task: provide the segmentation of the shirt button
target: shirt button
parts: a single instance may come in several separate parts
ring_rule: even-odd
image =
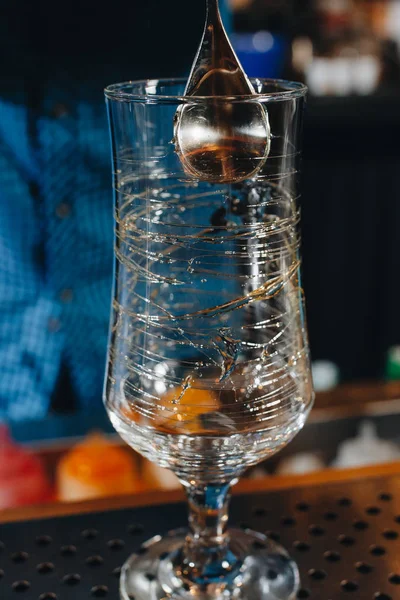
[[[58,332],[60,330],[61,326],[59,319],[52,317],[48,319],[47,327],[48,327],[49,332],[54,333]]]
[[[61,290],[60,295],[59,294],[60,300],[64,303],[70,303],[73,299],[73,290],[69,288],[64,288],[66,289]]]
[[[51,111],[51,114],[54,118],[59,119],[66,117],[70,114],[70,110],[69,109],[65,104],[61,103],[56,103],[53,107]]]
[[[70,204],[63,202],[59,204],[58,205],[55,211],[57,216],[61,219],[64,219],[70,216],[71,212],[71,208]]]

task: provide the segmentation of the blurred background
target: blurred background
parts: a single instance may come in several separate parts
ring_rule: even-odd
[[[185,3],[132,2],[118,2],[110,15],[85,3],[70,2],[60,23],[51,4],[44,1],[34,6],[19,0],[4,11],[0,49],[6,53],[6,70],[0,86],[0,242],[4,259],[0,272],[0,403],[0,507],[60,498],[71,500],[107,494],[113,477],[115,492],[138,492],[151,488],[177,486],[174,477],[150,465],[117,443],[101,403],[112,267],[112,203],[107,123],[101,88],[115,80],[187,74],[200,38],[204,14],[204,1],[196,0],[191,7],[191,28],[182,26]],[[234,47],[248,76],[298,79],[306,83],[310,91],[304,125],[302,192],[303,273],[317,403],[308,426],[280,456],[248,473],[253,477],[399,460],[400,454],[400,245],[400,3],[396,0],[226,0],[220,7]]]
[[[381,378],[391,375],[391,348],[400,341],[400,318],[397,306],[399,290],[396,274],[400,265],[397,244],[399,228],[399,181],[396,174],[399,157],[397,139],[399,130],[400,58],[400,3],[388,0],[300,0],[294,1],[232,0],[234,11],[234,44],[249,75],[285,77],[303,80],[308,86],[310,93],[304,133],[303,230],[304,283],[307,299],[311,347],[314,360],[327,359],[337,365],[340,381],[350,381]]]

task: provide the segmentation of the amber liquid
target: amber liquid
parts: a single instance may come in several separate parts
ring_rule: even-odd
[[[214,183],[233,183],[241,181],[247,178],[258,171],[260,163],[264,161],[265,144],[260,144],[259,148],[253,146],[249,150],[248,143],[237,139],[235,140],[226,140],[226,144],[215,145],[211,145],[188,152],[185,156],[183,163],[186,172],[194,177]]]

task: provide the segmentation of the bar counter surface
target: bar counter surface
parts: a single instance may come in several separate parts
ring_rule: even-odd
[[[233,524],[266,532],[274,539],[279,539],[297,561],[301,575],[301,587],[297,597],[318,600],[336,600],[351,597],[361,600],[394,600],[400,598],[400,462],[360,469],[328,470],[305,476],[273,477],[259,481],[243,481],[235,487],[232,502],[231,520]],[[96,597],[118,598],[118,578],[121,565],[129,554],[139,549],[146,540],[167,530],[185,526],[186,514],[182,492],[155,492],[133,497],[128,496],[74,504],[60,504],[5,511],[0,516],[3,523],[0,527],[0,599],[10,600],[20,597],[29,600],[80,600]]]

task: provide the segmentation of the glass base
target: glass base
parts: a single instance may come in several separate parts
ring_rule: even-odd
[[[195,598],[199,600],[295,600],[300,581],[296,563],[290,558],[286,550],[262,534],[249,530],[229,529],[230,542],[228,550],[229,560],[221,562],[225,573],[210,578],[207,583],[196,584],[184,578],[179,569],[181,553],[187,533],[184,529],[170,532],[165,537],[157,536],[145,543],[139,552],[131,556],[122,568],[120,583],[121,600],[165,600],[169,598],[187,600]]]

